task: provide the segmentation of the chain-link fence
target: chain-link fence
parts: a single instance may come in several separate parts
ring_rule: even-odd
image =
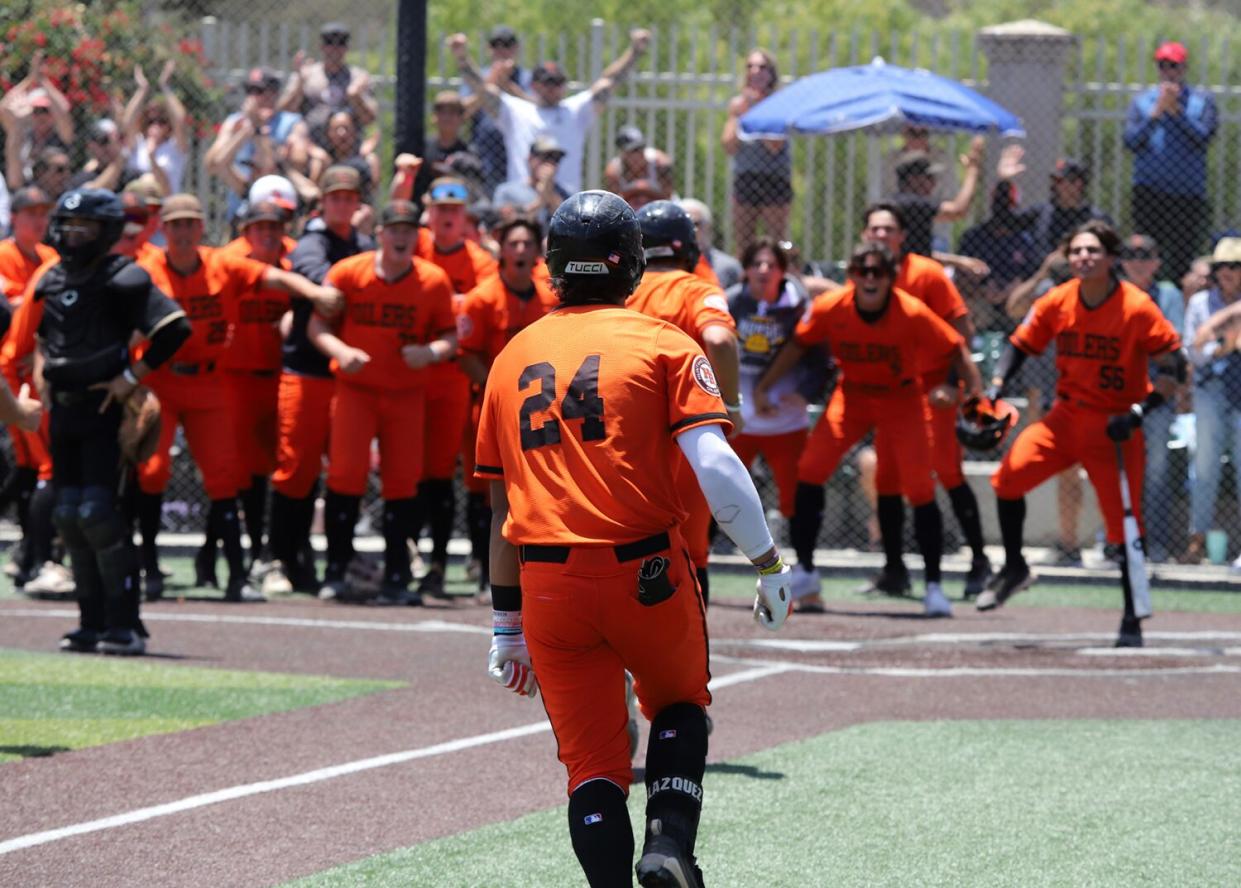
[[[865,207],[885,200],[901,211],[905,248],[940,259],[969,309],[975,355],[986,378],[1009,335],[1037,297],[1072,273],[1050,258],[1064,236],[1090,217],[1109,220],[1123,238],[1115,270],[1147,291],[1190,348],[1193,379],[1147,419],[1146,505],[1149,553],[1157,560],[1236,556],[1241,539],[1233,466],[1241,459],[1233,378],[1241,369],[1232,328],[1207,320],[1241,293],[1241,241],[1231,239],[1241,198],[1235,171],[1241,158],[1241,97],[1229,44],[1236,22],[1201,11],[1177,19],[1172,12],[1105,33],[1078,34],[1037,23],[893,16],[882,30],[871,19],[841,20],[738,0],[677,11],[576,7],[567,21],[524,5],[433,11],[426,55],[426,168],[467,179],[481,226],[518,210],[547,213],[551,201],[539,178],[550,175],[563,187],[611,187],[637,204],[661,197],[695,198],[710,266],[734,299],[762,298],[765,235],[789,258],[787,299],[843,282],[850,250],[866,228]],[[290,5],[115,3],[65,8],[44,0],[27,0],[1,30],[0,85],[5,91],[6,177],[11,190],[31,177],[55,192],[82,170],[96,177],[115,167],[114,185],[152,170],[165,188],[195,192],[208,210],[210,241],[222,244],[251,181],[270,172],[293,179],[307,217],[315,213],[317,174],[330,162],[352,163],[370,180],[370,202],[382,205],[394,175],[395,14],[391,5],[308,0]],[[1029,493],[1027,540],[1060,548],[1064,560],[1093,543],[1102,524],[1090,484],[1074,469]],[[862,548],[876,544],[867,457],[848,456],[830,482],[823,545]],[[898,69],[927,70],[986,96],[1020,120],[1021,135],[983,116],[979,105],[949,109],[942,93],[882,92],[880,80]],[[1050,358],[1029,361],[1008,391],[1027,425],[1048,411],[1062,385]],[[168,526],[193,528],[204,510],[200,485],[182,447],[165,511]],[[998,540],[990,480],[997,455],[965,453],[964,478],[977,493],[989,542]],[[862,85],[856,96],[836,84],[792,101],[803,77],[850,67]],[[220,142],[239,119],[248,119],[275,150]],[[775,516],[777,493],[761,458],[755,471]],[[772,113],[786,116],[789,138],[770,138]],[[538,134],[554,136],[557,151],[531,152]],[[454,51],[448,36],[467,21],[465,45]],[[931,3],[924,12],[943,13],[953,5]],[[961,541],[949,519],[949,543]],[[328,19],[345,27],[321,32]]]

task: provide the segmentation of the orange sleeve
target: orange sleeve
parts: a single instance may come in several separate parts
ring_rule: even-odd
[[[1010,337],[1010,343],[1028,354],[1041,355],[1046,349],[1057,331],[1055,327],[1055,319],[1058,314],[1059,294],[1057,288],[1035,301],[1020,324]]]
[[[695,280],[692,288],[693,300],[689,307],[692,314],[693,325],[700,339],[703,330],[713,324],[722,325],[735,332],[736,328],[735,320],[729,310],[727,299],[720,290]]]
[[[500,430],[497,425],[495,406],[496,401],[493,389],[495,376],[489,378],[484,393],[476,442],[475,465],[474,473],[477,478],[499,480],[503,478],[502,460],[500,451],[499,434]]]
[[[487,351],[487,334],[490,327],[491,301],[489,297],[491,293],[490,281],[476,287],[466,295],[461,313],[457,316],[457,326],[458,344],[461,351],[485,355]]]
[[[935,315],[947,321],[951,321],[968,315],[968,310],[960,293],[951,279],[944,274],[933,274],[927,273],[922,282],[925,302]]]
[[[693,271],[694,275],[717,288],[722,287],[718,277],[710,265],[705,255],[700,253],[698,261]]]
[[[656,333],[655,342],[659,362],[662,366],[667,396],[667,425],[674,436],[689,429],[708,424],[724,424],[726,432],[731,430],[732,424],[724,407],[719,388],[709,361],[693,340],[670,325]]]
[[[830,308],[840,291],[836,290],[815,297],[798,323],[794,331],[794,339],[798,344],[807,346],[821,343],[827,340],[829,334],[827,321]]]
[[[9,330],[0,348],[0,368],[13,391],[18,391],[23,375],[19,369],[24,358],[33,353],[36,347],[36,336],[43,314],[43,302],[34,300],[32,296],[36,285],[43,274],[53,263],[49,262],[39,268],[28,283],[23,301],[13,316]]]

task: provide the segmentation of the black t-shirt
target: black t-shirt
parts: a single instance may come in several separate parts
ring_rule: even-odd
[[[318,284],[322,283],[332,264],[346,258],[376,248],[372,237],[354,231],[349,238],[342,239],[325,228],[305,233],[289,257],[293,271]],[[326,378],[330,377],[330,359],[316,348],[309,340],[307,332],[309,320],[314,310],[312,304],[306,300],[296,299],[291,302],[293,320],[289,334],[282,346],[283,367],[287,371],[301,375]]]
[[[897,193],[891,200],[901,211],[905,221],[905,239],[904,248],[907,252],[911,252],[930,257],[932,253],[933,228],[934,220],[939,210],[940,203],[936,200],[906,193]]]
[[[437,177],[458,174],[448,167],[447,162],[451,156],[463,152],[472,153],[470,146],[459,138],[448,146],[441,146],[436,138],[430,139],[426,145],[423,158],[423,162],[415,179],[412,201],[420,207],[422,198],[432,181]]]
[[[62,262],[50,269],[39,279],[33,298],[45,301],[44,314],[36,334],[45,357],[44,374],[57,387],[66,390],[82,390],[94,383],[107,381],[123,370],[129,363],[129,341],[134,330],[149,336],[173,316],[183,314],[181,307],[155,286],[146,272],[126,257],[111,256],[84,276],[70,274]]]

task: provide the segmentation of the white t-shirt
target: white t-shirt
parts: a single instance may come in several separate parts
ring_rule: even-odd
[[[182,191],[183,177],[187,156],[178,146],[175,139],[169,138],[157,145],[153,162],[160,167],[168,178],[173,194]],[[146,141],[140,136],[135,139],[127,161],[127,168],[139,174],[144,174],[152,171],[152,159],[147,149]]]
[[[581,190],[584,141],[597,118],[591,90],[584,90],[565,99],[556,106],[542,106],[503,92],[500,96],[501,104],[496,123],[505,140],[508,181],[525,182],[529,177],[528,159],[532,144],[539,135],[552,135],[567,152],[558,167],[557,182],[571,195]]]

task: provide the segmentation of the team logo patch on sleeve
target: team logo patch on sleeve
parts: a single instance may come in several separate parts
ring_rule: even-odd
[[[692,371],[695,381],[700,388],[712,396],[720,397],[720,390],[713,369],[705,356],[699,355],[693,360]]]

